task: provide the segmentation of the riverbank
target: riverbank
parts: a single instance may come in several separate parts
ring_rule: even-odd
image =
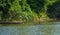
[[[59,20],[51,18],[40,18],[40,19],[28,20],[30,21],[26,20],[22,20],[18,21],[17,20],[9,21],[0,21],[0,24],[20,24],[32,22],[35,23],[41,23],[50,22],[54,22],[59,21]]]
[[[55,18],[40,18],[40,22],[53,22],[60,21],[60,20],[59,20]]]

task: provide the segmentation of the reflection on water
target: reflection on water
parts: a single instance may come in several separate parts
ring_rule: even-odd
[[[0,26],[0,35],[59,35],[60,33],[60,26],[59,28],[60,25],[45,25],[36,24],[34,25],[35,24],[30,25],[32,24],[27,25],[29,24],[25,25],[27,24],[18,25],[20,24],[14,25],[16,24],[11,25],[13,24],[10,25],[6,24],[8,25],[4,25]]]

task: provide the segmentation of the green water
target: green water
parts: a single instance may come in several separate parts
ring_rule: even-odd
[[[30,23],[32,24],[1,24],[0,27],[0,35],[59,35],[60,33],[60,26],[59,28],[60,25],[59,25],[60,22],[54,22],[59,24],[49,24],[48,25],[46,24],[42,25],[44,24],[35,23],[37,24]]]

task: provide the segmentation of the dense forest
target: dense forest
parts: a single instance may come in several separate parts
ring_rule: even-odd
[[[55,18],[60,19],[60,1],[58,0],[0,0],[0,21],[14,21],[14,20],[18,21],[23,20],[30,21],[37,20],[35,21],[39,20],[41,20],[39,19],[43,17],[46,18]]]

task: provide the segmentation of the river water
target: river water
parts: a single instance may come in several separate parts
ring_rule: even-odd
[[[1,24],[0,27],[0,35],[60,35],[60,25],[59,24],[60,22],[53,22],[57,24],[32,24],[34,23],[30,24]]]

